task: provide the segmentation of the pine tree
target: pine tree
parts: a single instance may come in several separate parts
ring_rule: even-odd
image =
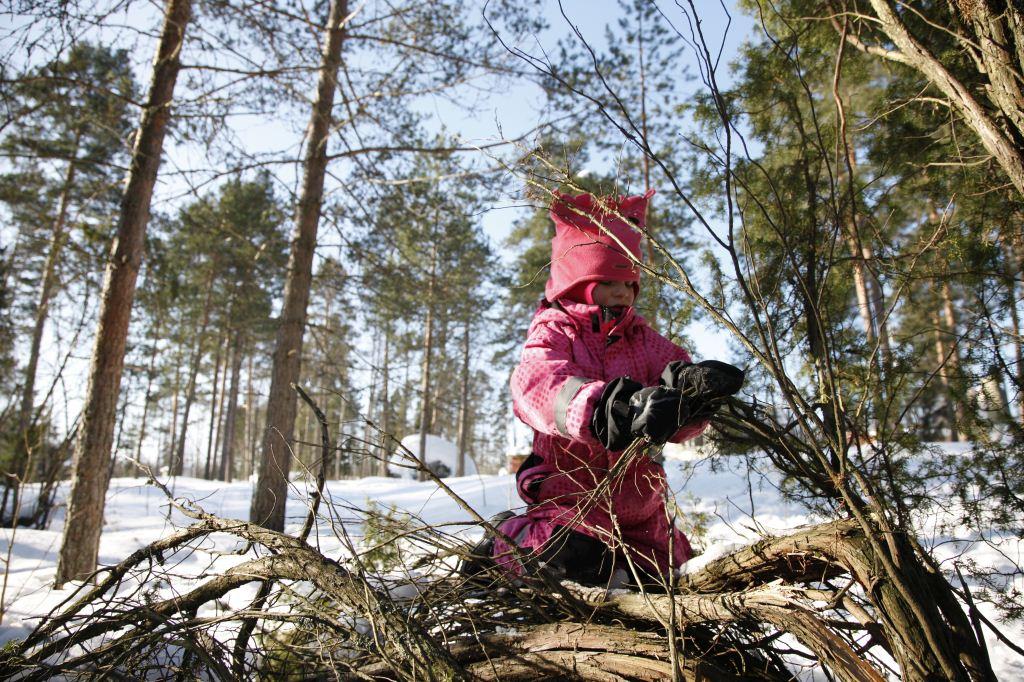
[[[109,480],[109,463],[129,320],[149,216],[150,203],[160,161],[174,88],[180,66],[180,53],[191,12],[190,0],[170,0],[165,8],[164,23],[148,95],[135,140],[128,180],[122,199],[116,235],[105,273],[99,322],[91,364],[83,417],[75,449],[74,470],[63,539],[55,582],[58,588],[70,579],[85,579],[95,571],[106,491]]]
[[[183,474],[187,437],[202,380],[218,370],[206,366],[216,347],[226,345],[232,395],[224,397],[230,413],[239,399],[241,364],[246,354],[255,352],[256,344],[272,335],[271,309],[274,298],[279,294],[284,260],[285,240],[283,232],[284,211],[274,193],[270,174],[262,173],[250,180],[235,179],[227,182],[215,192],[182,207],[174,219],[162,222],[157,231],[160,235],[151,240],[149,274],[141,292],[141,305],[152,326],[167,326],[163,337],[176,347],[188,349],[184,387],[169,474]],[[168,385],[180,361],[172,358],[163,366],[163,383]],[[233,443],[225,440],[219,450],[220,462],[233,457]],[[235,431],[233,416],[224,430]],[[211,433],[216,433],[216,421],[211,414]]]
[[[408,171],[415,180],[382,195],[373,203],[372,218],[362,239],[355,246],[353,256],[360,261],[371,324],[378,325],[388,343],[389,355],[405,340],[406,352],[419,350],[418,416],[410,430],[419,433],[421,453],[428,433],[446,436],[465,445],[469,440],[469,424],[471,420],[467,355],[486,340],[484,329],[475,322],[487,308],[483,287],[494,265],[475,218],[480,209],[479,182],[466,172],[455,159],[440,156],[418,160]],[[478,331],[467,337],[467,325]],[[460,421],[463,438],[459,438]]]
[[[331,0],[325,25],[326,38],[318,73],[316,96],[311,111],[302,186],[295,217],[282,312],[275,346],[273,368],[267,408],[267,421],[259,464],[259,476],[250,511],[250,519],[272,530],[283,531],[290,459],[289,442],[293,435],[297,402],[290,386],[298,380],[310,287],[313,257],[319,224],[325,176],[328,160],[327,140],[333,118],[333,106],[343,46],[348,5],[347,0]],[[283,444],[278,433],[285,437]]]
[[[16,479],[32,478],[29,461],[39,462],[43,429],[38,420],[43,406],[36,407],[36,383],[45,328],[55,299],[65,290],[65,283],[78,279],[90,280],[97,263],[98,244],[107,237],[117,201],[117,184],[127,151],[123,141],[130,129],[129,104],[136,91],[125,53],[82,42],[74,45],[62,59],[27,73],[15,82],[11,92],[25,112],[15,120],[0,146],[0,152],[9,160],[12,170],[0,177],[0,198],[6,203],[18,231],[16,255],[23,285],[32,284],[31,323],[27,325],[28,351],[23,374],[15,432],[9,435],[10,452],[3,455],[12,461],[5,471]],[[76,249],[64,248],[73,239]],[[92,292],[78,292],[83,298]]]

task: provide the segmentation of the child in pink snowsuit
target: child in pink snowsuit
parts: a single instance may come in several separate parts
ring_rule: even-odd
[[[708,423],[707,394],[683,399],[674,381],[704,371],[700,389],[721,398],[738,390],[743,373],[723,363],[712,363],[714,371],[692,364],[688,352],[655,332],[631,307],[639,289],[640,246],[650,192],[641,196],[598,199],[588,194],[573,196],[557,194],[550,213],[555,224],[550,275],[542,302],[531,323],[521,360],[510,380],[515,415],[535,430],[532,453],[517,477],[518,494],[529,505],[525,514],[500,519],[500,531],[558,576],[596,584],[607,580],[615,567],[627,569],[627,556],[642,573],[655,577],[683,564],[693,555],[687,537],[671,523],[664,500],[666,485],[663,466],[647,456],[638,456],[600,496],[593,494],[625,449],[637,436],[658,444],[683,441],[701,433]],[[508,572],[519,576],[524,568],[505,541],[496,538],[492,558]],[[720,374],[708,377],[726,367],[725,388]]]

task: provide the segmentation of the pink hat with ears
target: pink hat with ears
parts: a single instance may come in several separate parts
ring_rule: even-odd
[[[645,227],[647,205],[655,190],[648,190],[644,195],[597,198],[590,194],[568,195],[555,192],[549,215],[555,223],[555,235],[552,241],[551,273],[545,288],[545,296],[548,301],[555,301],[570,293],[585,295],[586,287],[576,287],[585,282],[614,281],[633,282],[638,293],[640,274],[636,262],[642,260],[640,245],[643,234],[639,231]],[[587,302],[584,297],[579,302]]]

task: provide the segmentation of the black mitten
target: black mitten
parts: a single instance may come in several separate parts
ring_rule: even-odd
[[[632,414],[630,408],[630,398],[644,387],[641,384],[626,377],[620,377],[607,384],[595,408],[591,421],[591,429],[595,436],[608,450],[617,451],[625,449],[632,440]]]
[[[690,412],[692,420],[706,418],[715,412],[723,399],[738,392],[742,386],[745,376],[744,371],[727,363],[713,360],[706,360],[696,364],[677,361],[668,364],[661,376],[661,383],[667,387],[679,390]]]
[[[691,421],[690,411],[679,390],[662,386],[644,388],[636,392],[630,399],[630,408],[633,415],[631,429],[633,437],[648,437],[654,444],[664,444],[682,425]]]

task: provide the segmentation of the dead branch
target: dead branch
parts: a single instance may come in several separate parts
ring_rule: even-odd
[[[394,598],[385,582],[358,567],[325,556],[302,540],[241,521],[219,518],[178,500],[177,506],[197,523],[141,550],[108,571],[100,584],[77,595],[48,616],[31,635],[0,657],[0,676],[37,681],[71,673],[85,677],[146,665],[222,679],[237,676],[238,668],[229,673],[232,645],[246,621],[257,621],[263,636],[255,639],[246,674],[269,674],[264,666],[299,657],[302,672],[336,670],[348,679],[537,679],[538,675],[583,679],[662,679],[671,674],[668,637],[664,625],[673,606],[685,679],[788,679],[777,634],[785,631],[841,681],[881,680],[880,667],[871,661],[870,649],[884,642],[885,624],[857,598],[874,587],[862,562],[860,529],[853,521],[838,521],[800,529],[786,536],[764,539],[681,577],[677,595],[584,587],[566,582],[561,587],[590,612],[584,621],[553,605],[551,596],[537,582],[487,591],[455,579],[441,558],[431,568],[431,578],[410,597]],[[195,543],[215,536],[231,538],[252,548],[248,560],[199,580],[164,570],[176,553],[196,551]],[[258,581],[279,583],[290,599],[258,609],[228,606],[237,588]],[[128,589],[132,581],[150,589]]]

